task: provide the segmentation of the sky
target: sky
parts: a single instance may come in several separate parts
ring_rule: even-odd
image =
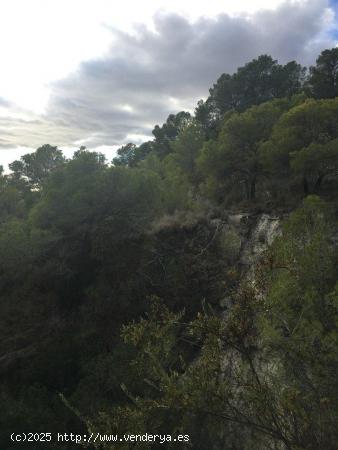
[[[323,49],[337,46],[338,30],[337,24],[338,2],[325,0],[124,0],[119,2],[112,0],[0,0],[0,163],[6,167],[8,163],[46,143],[59,146],[68,156],[81,145],[105,153],[109,161],[120,145],[129,142],[139,143],[149,139],[154,125],[163,123],[168,115],[183,110],[193,110],[198,100],[208,95],[208,90],[223,72],[232,73],[240,66],[261,54],[268,53],[283,63],[294,59],[309,67]]]

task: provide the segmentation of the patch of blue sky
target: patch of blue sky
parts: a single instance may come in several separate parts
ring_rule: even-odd
[[[336,44],[338,44],[338,0],[330,0],[329,3],[330,8],[334,11],[335,16],[333,21],[328,31],[329,36],[334,39],[336,40]]]

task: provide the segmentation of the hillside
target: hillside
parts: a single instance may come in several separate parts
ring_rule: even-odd
[[[0,352],[0,449],[13,450],[25,449],[20,442],[7,442],[11,433],[73,433],[189,435],[189,441],[180,442],[179,449],[224,450],[334,450],[338,448],[338,89],[336,84],[338,48],[321,52],[314,67],[307,69],[292,61],[283,66],[265,54],[241,67],[233,75],[223,74],[214,84],[207,99],[199,102],[193,115],[184,111],[170,115],[162,126],[156,125],[153,131],[154,139],[137,146],[131,142],[121,147],[110,164],[101,154],[82,147],[68,160],[60,149],[48,144],[10,164],[10,173],[0,172],[0,329],[1,333]],[[164,443],[124,442],[117,448],[178,448],[178,444],[169,440]],[[65,450],[80,448],[75,442],[34,442],[28,449],[55,448]],[[92,443],[87,448],[116,448],[110,443]]]

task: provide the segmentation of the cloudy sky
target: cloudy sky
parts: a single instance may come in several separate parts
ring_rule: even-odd
[[[119,145],[131,141],[138,143],[148,138],[154,125],[163,122],[170,112],[193,109],[198,100],[207,96],[209,88],[223,72],[231,73],[239,66],[262,53],[268,53],[283,63],[294,59],[306,65],[313,64],[321,50],[335,46],[338,39],[336,20],[337,1],[320,0],[124,0],[119,2],[112,0],[0,0],[0,164],[6,165],[13,160],[45,143],[59,146],[68,154],[81,145],[104,152],[110,159]]]

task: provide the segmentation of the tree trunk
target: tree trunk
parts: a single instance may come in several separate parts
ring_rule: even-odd
[[[303,186],[304,194],[307,195],[309,194],[309,190],[308,181],[305,175],[304,174],[303,181]]]
[[[246,199],[249,200],[250,200],[250,194],[249,185],[249,181],[247,180],[246,179],[244,183],[245,189]]]
[[[320,192],[319,191],[321,187],[322,182],[325,175],[326,174],[321,174],[317,179],[314,186],[314,193]]]
[[[250,198],[251,200],[255,200],[256,194],[256,177],[255,177],[251,180],[250,189]]]

